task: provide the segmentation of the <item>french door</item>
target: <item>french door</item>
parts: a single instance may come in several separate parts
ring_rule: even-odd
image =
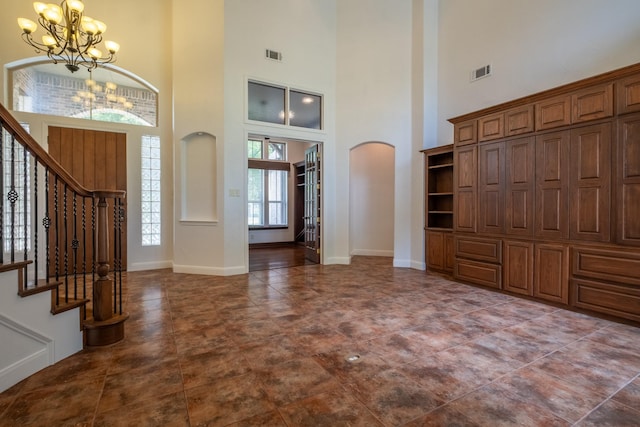
[[[320,263],[321,259],[321,187],[321,158],[320,145],[317,144],[305,150],[305,175],[304,208],[305,255],[307,259],[316,263]]]

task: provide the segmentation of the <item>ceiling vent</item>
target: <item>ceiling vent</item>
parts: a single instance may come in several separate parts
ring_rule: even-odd
[[[492,72],[492,68],[490,64],[488,64],[471,72],[471,80],[472,82],[480,79],[486,77],[490,76]]]
[[[282,61],[282,53],[280,52],[269,49],[266,49],[265,51],[265,55],[267,59],[278,61]]]

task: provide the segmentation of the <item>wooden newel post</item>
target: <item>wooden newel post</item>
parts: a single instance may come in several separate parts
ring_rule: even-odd
[[[110,267],[109,264],[109,242],[107,214],[107,203],[105,197],[99,197],[96,219],[97,236],[96,240],[97,250],[97,270],[98,278],[93,287],[93,316],[96,321],[102,321],[110,319],[113,315],[113,297],[112,282],[108,275]]]

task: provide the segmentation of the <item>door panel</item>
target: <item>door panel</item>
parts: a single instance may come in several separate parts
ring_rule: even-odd
[[[306,258],[316,263],[320,263],[321,237],[321,201],[320,197],[321,193],[321,157],[319,143],[305,150],[305,205],[304,209],[305,229],[305,254]]]
[[[118,133],[56,127],[50,126],[49,131],[49,153],[82,185],[89,190],[126,190],[126,134]],[[75,265],[76,271],[91,270],[91,263],[94,255],[91,235],[92,211],[91,202],[78,198],[74,201],[69,192],[66,199],[67,233],[59,232],[58,236],[50,235],[52,243],[57,236],[61,246],[66,245],[69,249],[75,233],[82,243],[82,234],[86,233],[87,246],[78,248],[78,259]],[[109,240],[109,267],[114,268],[114,213],[113,200],[109,200],[108,220]],[[57,220],[62,230],[64,226],[65,210],[65,190],[63,184],[57,184],[58,204]],[[121,231],[122,247],[117,248],[122,251],[122,269],[126,271],[127,261],[127,216],[125,212]],[[60,275],[65,271],[64,256],[59,256],[57,267],[55,260],[51,260],[50,274],[55,273],[56,266]],[[55,221],[54,211],[55,183],[50,181],[49,198],[50,214]],[[73,272],[73,261],[68,259],[67,272]],[[122,208],[126,211],[126,200],[124,198]],[[72,217],[75,210],[76,216],[75,225]],[[86,252],[86,266],[83,264]]]

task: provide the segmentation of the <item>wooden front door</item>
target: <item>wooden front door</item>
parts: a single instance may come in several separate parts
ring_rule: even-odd
[[[50,155],[62,165],[80,184],[89,190],[126,190],[126,134],[122,133],[66,128],[50,126],[48,130],[48,142]],[[114,219],[113,200],[109,200],[108,228],[109,232],[109,268],[114,269],[114,230],[113,223]],[[124,211],[121,235],[122,270],[126,270],[127,264],[127,232],[126,197],[122,202],[122,207]],[[90,234],[91,226],[91,205],[84,206],[86,227],[82,226],[82,202],[78,199],[76,208],[78,212],[76,220],[76,230],[86,229]],[[79,249],[78,253],[86,253],[86,269],[91,272],[91,261],[94,255],[90,237],[87,246]],[[63,207],[63,199],[64,188],[59,184],[58,192],[59,198],[58,204]],[[69,214],[73,208],[73,200],[67,200],[68,222],[74,222]],[[82,271],[84,265],[84,257],[79,257],[76,264],[77,271]],[[67,241],[72,241],[73,224],[67,226]],[[65,270],[62,257],[57,262],[58,271],[62,274]],[[59,207],[58,212],[59,223],[64,224],[64,213]],[[52,259],[50,275],[56,267],[56,263]],[[58,238],[64,238],[64,231],[58,231]],[[66,266],[70,273],[73,267]],[[55,184],[50,182],[50,186]]]
[[[305,184],[304,223],[305,245],[305,254],[307,259],[316,263],[320,263],[321,258],[320,254],[321,246],[321,218],[320,214],[321,210],[321,157],[319,143],[305,150]]]

